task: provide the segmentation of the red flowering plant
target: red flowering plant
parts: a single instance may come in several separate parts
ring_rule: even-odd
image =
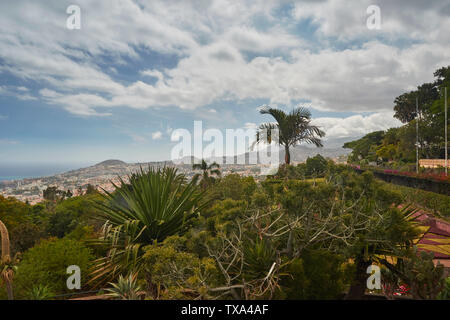
[[[400,285],[397,290],[396,289],[395,295],[402,296],[408,295],[410,291],[410,288],[405,284],[401,285]]]

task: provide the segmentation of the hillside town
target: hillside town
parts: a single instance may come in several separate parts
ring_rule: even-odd
[[[126,179],[127,175],[137,172],[140,168],[174,166],[190,180],[197,172],[192,169],[192,165],[183,163],[175,164],[169,161],[159,162],[137,163],[128,163],[118,160],[106,160],[96,165],[46,177],[30,178],[20,180],[6,181],[0,181],[0,195],[7,197],[14,197],[18,200],[32,204],[38,203],[44,200],[43,195],[44,191],[49,187],[55,187],[59,190],[69,191],[72,195],[77,196],[86,192],[89,185],[100,191],[105,190],[109,192],[114,190],[113,184],[119,183],[119,177]],[[260,167],[256,165],[241,165],[237,164],[229,165],[226,164],[221,167],[222,174],[236,173],[243,176],[252,176],[257,177],[260,172]]]

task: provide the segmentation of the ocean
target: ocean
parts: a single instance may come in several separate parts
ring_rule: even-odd
[[[28,176],[0,176],[0,181],[6,181],[17,180],[21,180],[27,178],[32,178]]]
[[[67,163],[63,164],[59,163],[55,164],[49,163],[40,164],[26,163],[15,164],[7,163],[0,163],[0,181],[4,181],[19,180],[27,178],[37,178],[41,177],[50,176],[68,171],[85,167],[89,166],[91,164],[85,164],[79,163],[73,164]]]

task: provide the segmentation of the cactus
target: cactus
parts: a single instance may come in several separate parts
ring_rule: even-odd
[[[13,296],[12,281],[14,273],[12,268],[10,266],[11,262],[10,251],[10,244],[8,231],[6,227],[0,219],[0,225],[1,247],[0,273],[1,278],[5,284],[7,295],[9,300],[13,300]]]

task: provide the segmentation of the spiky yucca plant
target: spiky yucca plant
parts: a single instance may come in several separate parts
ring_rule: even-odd
[[[105,290],[108,292],[107,295],[116,299],[123,300],[140,300],[140,296],[144,294],[140,287],[137,283],[137,274],[131,274],[125,278],[121,275],[120,275],[117,283],[108,283],[113,287]]]
[[[133,270],[138,272],[142,253],[142,247],[151,244],[155,241],[162,241],[167,237],[185,232],[188,221],[197,216],[205,204],[202,200],[203,194],[200,190],[195,179],[187,183],[185,176],[177,173],[177,169],[168,167],[155,169],[150,167],[146,172],[142,169],[138,172],[128,176],[128,183],[121,179],[119,185],[114,185],[115,189],[113,193],[105,192],[103,201],[97,205],[101,212],[101,218],[105,223],[103,237],[99,240],[100,244],[107,245],[109,249],[108,256],[99,260],[92,274],[94,282],[100,278],[112,280],[117,274],[125,274]]]

